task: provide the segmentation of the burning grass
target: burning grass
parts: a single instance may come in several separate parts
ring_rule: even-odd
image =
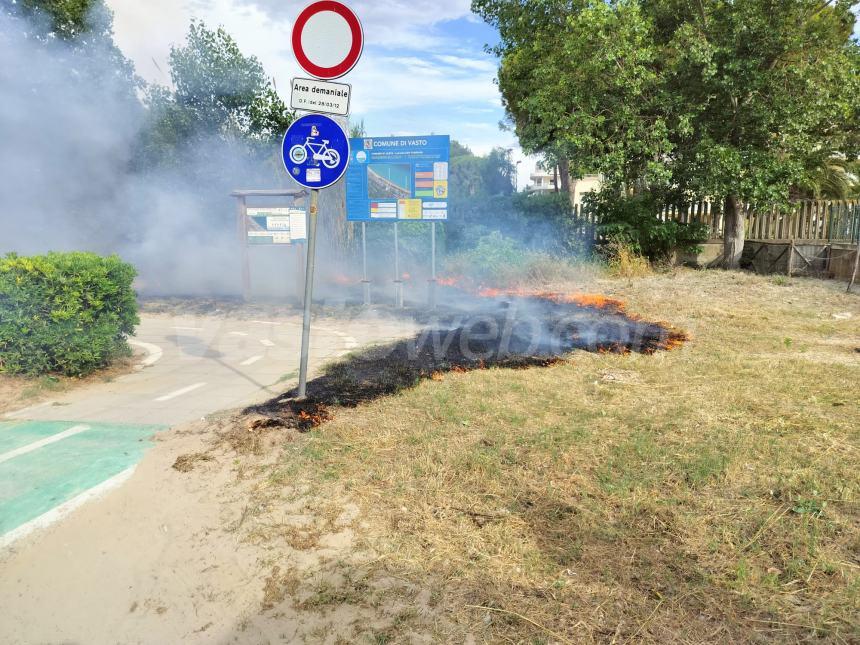
[[[263,416],[256,424],[268,427],[280,426],[307,431],[331,419],[330,406],[352,407],[415,386],[424,379],[439,380],[446,371],[462,372],[475,369],[545,367],[556,363],[573,350],[580,349],[601,353],[653,352],[679,347],[687,338],[685,334],[665,324],[649,322],[627,314],[621,301],[596,295],[482,289],[476,297],[457,289],[451,289],[446,295],[447,305],[439,315],[424,313],[426,329],[413,338],[373,348],[328,367],[325,373],[308,383],[308,398],[298,401],[295,390],[261,405],[250,407],[247,412]]]
[[[767,278],[735,273],[681,271],[633,281],[598,283],[598,288],[648,317],[670,316],[697,337],[681,351],[654,354],[577,352],[572,359],[529,370],[477,369],[456,365],[431,371],[428,380],[337,415],[320,430],[286,444],[280,462],[267,473],[262,492],[278,493],[277,481],[312,491],[321,505],[348,499],[360,505],[362,524],[355,527],[374,556],[361,575],[410,581],[426,590],[433,619],[392,621],[386,631],[390,641],[407,641],[417,630],[434,642],[462,642],[470,636],[481,642],[852,642],[860,639],[860,446],[857,384],[860,377],[860,304],[837,285],[800,279],[779,287]],[[341,367],[327,377],[344,377]]]

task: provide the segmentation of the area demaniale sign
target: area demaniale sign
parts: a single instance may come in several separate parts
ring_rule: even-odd
[[[347,219],[351,221],[391,221],[416,220],[435,221],[446,220],[448,215],[448,196],[450,139],[448,135],[354,138],[350,140],[351,162],[346,173]]]

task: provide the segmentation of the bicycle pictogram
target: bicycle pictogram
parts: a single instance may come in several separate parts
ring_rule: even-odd
[[[291,147],[289,151],[289,156],[291,161],[296,164],[302,164],[307,160],[309,156],[316,161],[320,161],[326,168],[333,169],[339,165],[340,161],[340,154],[335,150],[328,147],[329,140],[323,139],[319,144],[314,140],[314,136],[309,136],[306,140],[304,144],[297,144]],[[312,132],[316,135],[317,131],[315,127]]]

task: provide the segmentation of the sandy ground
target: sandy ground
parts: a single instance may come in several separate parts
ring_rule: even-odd
[[[279,525],[314,529],[313,545],[285,546],[271,557],[243,537],[242,522],[253,494],[243,482],[236,454],[229,448],[212,448],[213,434],[211,420],[207,429],[191,424],[161,434],[128,483],[73,513],[69,518],[18,544],[0,556],[0,642],[8,644],[53,643],[207,643],[328,642],[351,641],[386,617],[387,607],[377,606],[373,615],[352,606],[330,612],[317,610],[321,599],[311,591],[303,604],[289,594],[310,580],[312,589],[326,588],[327,580],[340,581],[345,570],[357,570],[373,556],[355,548],[353,527],[358,520],[354,506],[329,507],[325,518],[307,513],[301,491],[285,488],[284,495],[292,498],[274,511]],[[208,452],[209,460],[197,462],[192,470],[182,473],[173,468],[178,455]],[[220,417],[224,425],[230,414]],[[394,604],[388,613],[397,614]]]

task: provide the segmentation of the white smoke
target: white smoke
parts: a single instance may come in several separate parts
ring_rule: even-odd
[[[241,287],[240,253],[235,219],[236,207],[228,192],[238,188],[275,188],[284,181],[276,166],[252,160],[239,145],[233,145],[215,134],[180,151],[180,171],[136,171],[135,146],[146,124],[147,113],[140,99],[141,92],[116,68],[116,52],[109,43],[90,42],[73,46],[59,40],[45,42],[28,37],[29,23],[0,13],[0,249],[0,253],[36,254],[56,250],[89,250],[105,254],[115,252],[138,268],[142,291],[161,294],[239,294]],[[285,278],[285,253],[255,253],[255,275],[276,271],[280,279],[268,283],[271,295],[296,292]]]

